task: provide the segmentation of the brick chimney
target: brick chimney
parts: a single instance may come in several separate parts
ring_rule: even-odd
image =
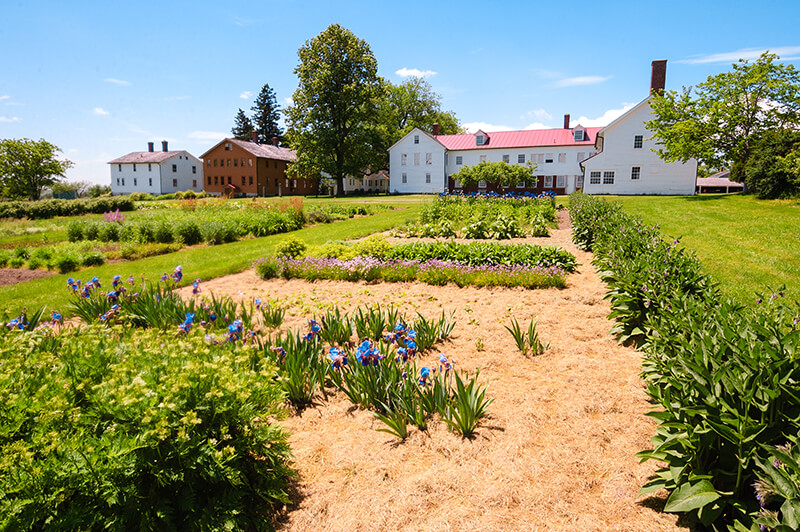
[[[272,145],[276,147],[278,146],[278,138],[276,137],[272,137]]]
[[[439,134],[439,125],[438,123],[434,123],[432,127],[432,132],[433,136],[438,136]]]
[[[153,142],[149,142],[147,143],[148,147],[148,152],[154,152],[154,144]]]
[[[165,140],[163,140],[162,143],[162,151],[164,152],[168,152],[168,142]]]
[[[563,128],[565,129],[569,129],[570,118],[570,114],[565,114],[564,117],[564,124]]]
[[[651,66],[651,76],[650,93],[663,94],[665,87],[666,68],[667,60],[653,60]]]
[[[251,141],[254,143],[258,143],[258,130],[253,130],[251,134]]]

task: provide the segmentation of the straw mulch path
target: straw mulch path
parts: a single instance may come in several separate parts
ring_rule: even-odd
[[[480,380],[489,383],[490,415],[472,441],[450,433],[442,421],[435,420],[426,434],[415,430],[402,444],[390,435],[374,430],[382,426],[370,413],[357,410],[340,394],[334,394],[314,407],[284,420],[299,473],[296,500],[280,525],[284,530],[345,531],[423,530],[430,531],[492,530],[635,531],[686,530],[673,515],[658,512],[659,500],[637,497],[638,491],[655,469],[655,463],[640,464],[633,454],[647,448],[656,424],[644,415],[650,409],[639,377],[641,353],[618,344],[609,334],[608,305],[603,299],[605,287],[590,265],[591,256],[571,244],[568,215],[562,212],[560,228],[547,238],[528,241],[560,246],[574,253],[581,264],[579,272],[569,277],[567,289],[529,290],[520,289],[436,287],[420,284],[377,284],[272,280],[264,282],[251,271],[203,283],[203,290],[240,298],[281,298],[305,308],[287,317],[288,328],[304,327],[309,314],[334,303],[345,311],[366,303],[396,303],[411,317],[417,311],[430,318],[454,310],[457,322],[453,339],[423,357],[417,366],[437,364],[439,350],[455,361],[457,369],[480,373]],[[505,327],[513,316],[525,327],[531,318],[539,319],[540,336],[552,346],[544,355],[528,359],[518,352]]]

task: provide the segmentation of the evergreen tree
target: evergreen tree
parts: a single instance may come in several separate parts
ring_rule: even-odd
[[[281,141],[283,137],[283,133],[278,124],[280,109],[277,103],[274,90],[266,83],[261,90],[251,109],[254,113],[252,125],[258,132],[257,137],[259,143],[271,143],[273,137],[277,137]]]
[[[254,129],[253,123],[240,107],[234,120],[235,124],[231,131],[232,134],[235,139],[248,141],[252,140],[252,133]]]

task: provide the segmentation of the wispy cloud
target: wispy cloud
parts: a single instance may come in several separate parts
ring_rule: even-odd
[[[233,23],[239,27],[243,27],[251,25],[259,22],[259,20],[236,16],[233,16]]]
[[[1,96],[0,97],[0,101],[2,101],[10,99],[10,96],[8,95],[3,95]]]
[[[635,103],[623,103],[623,107],[618,109],[611,109],[604,112],[600,117],[594,118],[590,118],[583,116],[570,121],[570,126],[573,127],[578,124],[579,124],[585,127],[604,127],[635,106]]]
[[[530,124],[529,124],[523,129],[528,130],[550,129],[552,129],[551,127],[543,123],[539,122],[535,122]]]
[[[564,87],[579,86],[599,84],[611,79],[611,76],[579,76],[575,77],[565,78],[557,80],[554,84],[555,87]]]
[[[193,139],[200,140],[211,140],[218,141],[223,139],[229,136],[227,133],[210,131],[195,131],[188,133],[188,137]]]
[[[293,106],[294,104],[292,97],[287,97],[283,99],[284,104],[287,106]]]
[[[238,96],[242,99],[249,99],[252,95],[253,93],[250,91],[244,91]]]
[[[107,78],[103,81],[120,86],[130,86],[131,82],[124,80],[113,78]]]
[[[544,109],[537,109],[529,111],[523,115],[520,116],[520,119],[523,120],[530,118],[534,118],[545,121],[550,121],[553,117]]]
[[[677,60],[677,63],[695,64],[718,63],[733,63],[737,62],[741,59],[748,60],[753,60],[758,58],[763,52],[767,51],[777,54],[784,60],[795,59],[800,59],[800,46],[788,46],[790,47],[762,48],[746,48],[735,51],[693,56],[687,59]]]
[[[94,107],[93,110],[93,114],[97,116],[108,116],[110,113],[102,108],[100,107]]]
[[[516,129],[509,126],[493,124],[484,122],[471,122],[469,123],[462,124],[462,127],[469,133],[474,133],[480,130],[487,132],[508,131],[512,131]]]
[[[0,123],[10,123],[22,121],[19,117],[15,116],[10,117],[0,116]]]
[[[430,70],[421,70],[414,68],[409,69],[405,67],[400,69],[395,72],[398,76],[405,77],[414,76],[423,78],[433,76],[437,74],[437,72]]]

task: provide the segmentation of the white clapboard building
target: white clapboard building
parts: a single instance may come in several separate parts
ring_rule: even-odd
[[[140,192],[157,195],[191,190],[197,192],[203,191],[203,165],[201,161],[186,151],[169,151],[167,141],[162,141],[162,151],[154,151],[154,142],[148,142],[148,150],[143,152],[133,152],[109,162],[110,167],[112,196]]]

